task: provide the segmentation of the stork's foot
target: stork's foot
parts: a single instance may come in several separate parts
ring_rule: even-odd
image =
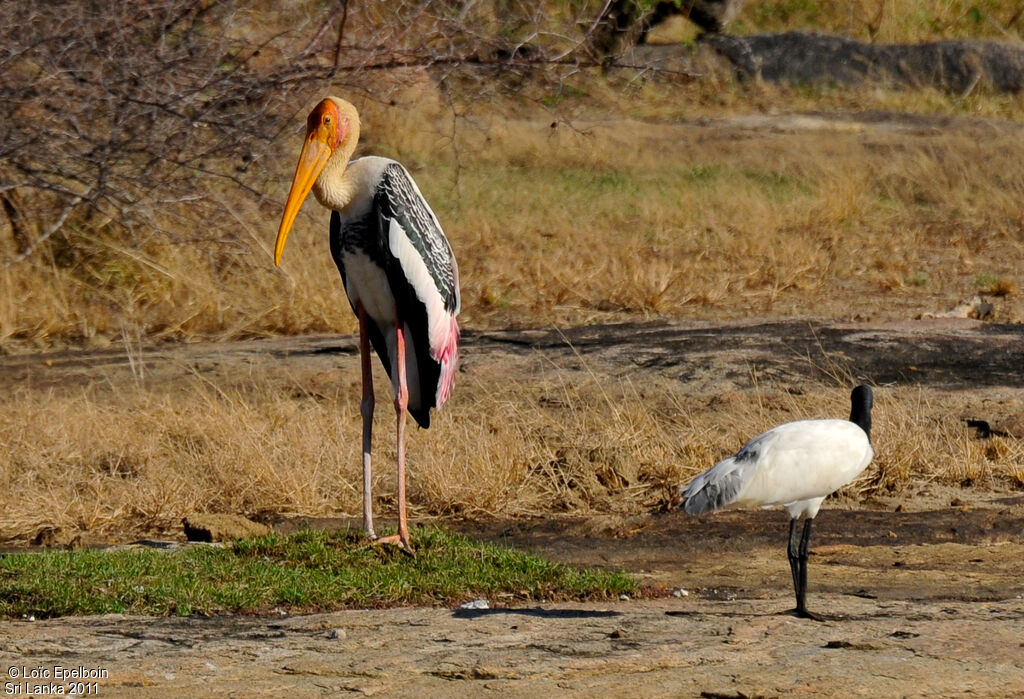
[[[396,545],[405,553],[415,559],[415,552],[410,543],[408,537],[403,537],[398,534],[394,535],[376,538],[372,541],[373,545]]]

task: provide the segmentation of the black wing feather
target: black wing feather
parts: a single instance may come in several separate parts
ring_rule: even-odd
[[[375,208],[381,218],[381,235],[386,250],[390,220],[395,220],[402,228],[422,258],[443,300],[447,311],[455,311],[459,305],[459,293],[457,281],[457,269],[452,251],[436,218],[426,204],[406,170],[397,163],[392,163],[385,168],[377,187],[374,199]],[[391,261],[397,265],[397,260],[389,255]]]
[[[332,210],[330,226],[331,251],[343,281],[347,284],[342,253],[344,248],[353,247],[367,255],[384,269],[397,305],[403,309],[402,319],[408,326],[417,350],[416,359],[420,386],[420,402],[408,406],[409,412],[421,427],[428,428],[430,423],[430,409],[436,406],[436,394],[442,366],[430,356],[427,308],[417,295],[399,261],[390,251],[389,234],[392,220],[397,221],[423,259],[448,312],[457,310],[460,304],[457,269],[450,246],[435,218],[419,194],[405,169],[394,162],[385,168],[375,191],[372,210],[367,217],[342,229],[340,215]],[[370,341],[390,379],[392,370],[383,333],[372,319],[367,320]]]

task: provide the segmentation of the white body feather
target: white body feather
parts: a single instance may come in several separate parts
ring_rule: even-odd
[[[873,450],[869,438],[862,428],[850,421],[837,419],[799,421],[783,424],[753,438],[735,455],[720,462],[694,479],[684,490],[684,510],[694,514],[727,507],[785,507],[793,519],[801,516],[814,517],[826,496],[856,478],[873,459]]]

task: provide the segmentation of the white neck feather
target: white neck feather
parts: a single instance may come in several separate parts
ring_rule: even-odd
[[[330,159],[314,185],[313,191],[318,201],[323,205],[333,210],[355,216],[360,215],[369,204],[385,169],[393,160],[376,156],[366,156],[350,162],[342,161],[339,155]]]
[[[332,210],[341,211],[352,201],[356,194],[357,184],[347,171],[350,153],[339,150],[328,160],[313,186],[313,192],[317,200],[324,206]]]

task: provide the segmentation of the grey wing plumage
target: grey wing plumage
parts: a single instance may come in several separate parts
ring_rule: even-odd
[[[683,500],[682,507],[687,514],[698,515],[720,509],[735,502],[750,475],[751,466],[755,465],[760,452],[759,437],[749,442],[735,455],[721,461],[695,478],[687,485],[682,494]]]
[[[443,301],[445,310],[457,312],[460,305],[457,267],[453,253],[439,223],[407,171],[399,163],[391,163],[385,168],[377,185],[374,197],[375,207],[381,219],[381,231],[389,231],[391,221],[395,221],[402,229],[422,259]]]

